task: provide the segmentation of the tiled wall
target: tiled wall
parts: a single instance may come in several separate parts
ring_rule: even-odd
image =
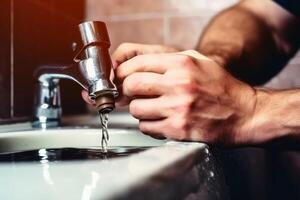
[[[221,10],[238,2],[238,0],[142,0],[87,0],[86,13],[86,18],[92,20],[102,20],[107,22],[112,44],[112,51],[121,43],[126,42],[153,43],[171,45],[185,49],[189,49],[194,48],[203,29],[212,17]],[[292,60],[290,64],[275,78],[268,83],[267,86],[277,88],[287,88],[296,86],[300,87],[300,54],[297,59]]]
[[[34,94],[36,81],[33,77],[33,70],[42,65],[63,64],[71,63],[73,57],[72,46],[72,42],[80,40],[76,28],[77,24],[83,20],[84,12],[84,0],[0,0],[0,7],[1,10],[0,15],[0,84],[0,123],[24,120],[31,118],[33,109]],[[62,90],[64,110],[67,114],[85,109],[80,97],[80,88],[66,81],[62,82]]]

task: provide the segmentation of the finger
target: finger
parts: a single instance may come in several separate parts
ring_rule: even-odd
[[[138,55],[139,48],[141,48],[138,44],[130,43],[124,43],[119,46],[118,47],[112,55],[112,60],[114,68],[115,68],[120,64]]]
[[[112,57],[112,59],[114,67],[116,67],[120,64],[138,55],[153,53],[167,53],[176,52],[178,51],[174,48],[160,45],[150,45],[134,43],[124,43],[120,45],[113,54]]]
[[[173,67],[173,65],[178,65],[177,61],[179,61],[177,57],[181,57],[183,55],[169,54],[149,54],[145,55],[140,55],[128,60],[120,65],[116,68],[116,75],[120,82],[121,81],[126,77],[135,72],[152,72],[156,73],[163,74],[166,72],[169,67]]]
[[[116,99],[116,103],[115,101],[117,107],[123,107],[129,105],[129,104],[131,100],[132,99],[128,97],[123,95],[119,95]]]
[[[86,90],[82,90],[81,94],[83,99],[84,99],[85,102],[91,105],[95,105],[95,101],[92,100],[89,95],[87,91]]]
[[[155,138],[161,138],[165,137],[164,132],[164,130],[166,126],[166,119],[162,120],[157,120],[153,121],[149,120],[140,120],[139,123],[139,127],[140,131]]]
[[[130,102],[129,106],[129,110],[132,115],[136,118],[142,120],[154,120],[166,118],[168,114],[168,110],[165,99],[162,97],[158,97],[160,98],[144,99],[135,99]]]
[[[138,72],[132,74],[125,78],[122,88],[123,95],[130,97],[137,96],[158,96],[163,94],[165,89],[163,82],[163,75],[150,72]]]

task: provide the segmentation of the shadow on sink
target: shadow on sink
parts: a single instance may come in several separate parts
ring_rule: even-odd
[[[87,128],[61,128],[59,129],[37,130],[20,131],[3,133],[0,134],[0,162],[38,161],[44,162],[68,160],[107,159],[127,156],[131,154],[140,152],[152,147],[161,146],[167,142],[164,140],[158,140],[142,134],[138,130],[128,129],[109,129],[110,139],[108,143],[108,152],[103,154],[101,147],[101,129]]]
[[[38,161],[42,163],[62,161],[85,160],[108,160],[106,159],[125,157],[135,153],[138,153],[145,150],[151,147],[119,147],[115,148],[108,149],[108,152],[103,152],[101,148],[86,149],[80,148],[70,148],[48,149],[44,149],[25,151],[10,153],[0,153],[0,162],[17,162]]]

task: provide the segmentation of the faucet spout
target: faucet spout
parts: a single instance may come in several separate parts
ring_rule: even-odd
[[[79,63],[81,71],[87,77],[90,86],[88,90],[91,97],[95,100],[97,109],[101,113],[108,113],[114,109],[114,99],[118,94],[117,90],[113,84],[110,80],[111,73],[113,73],[111,59],[109,53],[110,42],[109,37],[105,23],[97,21],[90,21],[79,24],[79,28],[83,43],[83,48],[79,52],[75,58],[74,61]]]

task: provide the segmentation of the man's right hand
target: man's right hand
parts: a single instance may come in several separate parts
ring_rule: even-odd
[[[140,54],[129,52],[125,48],[120,57],[125,58],[115,69],[116,81],[120,94],[121,99],[117,99],[118,104],[129,105],[129,110],[132,115],[139,120],[139,127],[141,132],[148,134],[156,138],[165,137],[170,139],[190,141],[197,141],[227,145],[237,145],[252,142],[248,134],[243,134],[248,132],[248,122],[251,121],[256,98],[254,90],[249,86],[233,78],[225,69],[209,58],[197,52],[192,50],[180,52],[162,53]]]

